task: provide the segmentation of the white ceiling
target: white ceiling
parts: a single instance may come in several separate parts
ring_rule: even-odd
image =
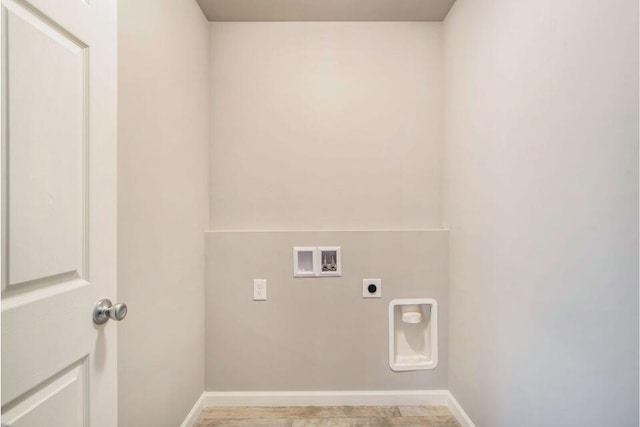
[[[443,21],[455,0],[197,0],[209,21]]]

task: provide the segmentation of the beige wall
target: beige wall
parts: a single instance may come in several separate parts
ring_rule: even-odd
[[[211,167],[210,228],[218,232],[207,232],[206,336],[206,390],[342,390],[447,388],[447,321],[448,317],[447,234],[441,231],[366,231],[338,232],[330,230],[361,230],[441,228],[442,74],[441,23],[272,22],[268,23],[211,23]],[[388,366],[388,302],[399,297],[434,297],[440,304],[440,366],[434,371],[393,373]],[[343,278],[293,279],[292,250],[293,245],[341,245],[343,252]],[[383,299],[362,299],[362,278],[383,278]],[[268,302],[252,302],[253,278],[268,279]],[[309,232],[269,231],[265,230],[318,230]]]
[[[119,427],[155,426],[175,427],[180,424],[203,390],[203,356],[204,231],[207,227],[208,209],[208,96],[209,26],[194,0],[136,0],[119,2],[119,208],[118,285],[119,299],[129,305],[129,315],[119,326]]]
[[[206,343],[206,390],[217,391],[447,389],[448,353],[448,231],[359,231],[351,232],[207,232]],[[388,305],[393,298],[433,297],[439,302],[439,365],[434,371],[392,372],[388,363]],[[342,278],[292,278],[292,246],[339,245],[342,250]],[[362,278],[382,278],[382,299],[362,299]],[[253,301],[253,278],[268,279],[268,301]]]
[[[450,231],[451,331],[450,389],[479,427],[546,426],[638,426],[638,1],[631,0],[608,2],[597,0],[570,1],[458,0],[445,22],[446,127],[445,173],[446,216]]]
[[[345,22],[272,22],[268,23],[211,23],[211,196],[210,225],[212,230],[294,230],[439,228],[441,224],[442,69],[441,52],[441,23]]]

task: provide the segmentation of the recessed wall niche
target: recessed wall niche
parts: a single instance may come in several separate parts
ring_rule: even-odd
[[[294,277],[316,277],[315,255],[316,247],[294,247],[293,257],[294,273]]]

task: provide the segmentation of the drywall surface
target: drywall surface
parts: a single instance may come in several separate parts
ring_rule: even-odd
[[[449,388],[479,427],[546,426],[638,426],[638,2],[631,0],[608,2],[585,0],[580,2],[491,0],[458,0],[445,21],[444,40],[446,88],[445,217],[450,228],[451,344]]]
[[[441,228],[442,72],[441,43],[441,23],[381,22],[237,22],[211,24],[211,196],[210,225],[212,230],[296,230]]]
[[[284,232],[207,232],[206,343],[206,391],[396,390],[421,389],[447,389],[448,331],[448,231],[429,231]],[[388,305],[393,298],[435,298],[439,305],[439,364],[436,369],[410,372],[395,372],[390,369],[388,358]],[[293,246],[342,246],[342,277],[320,278],[293,278],[292,251]],[[366,278],[382,278],[382,299],[362,299],[362,280]],[[267,301],[253,301],[253,282],[254,278],[267,279]]]
[[[204,338],[203,332],[204,240],[203,231],[207,228],[208,208],[208,93],[209,31],[208,24],[194,0],[138,0],[119,2],[119,169],[118,298],[129,305],[128,317],[118,325],[119,347],[119,427],[143,426],[174,427],[180,424],[203,390]]]

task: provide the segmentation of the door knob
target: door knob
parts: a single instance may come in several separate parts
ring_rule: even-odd
[[[94,323],[99,324],[104,324],[110,319],[114,320],[119,321],[125,318],[127,314],[127,305],[123,303],[112,304],[112,302],[108,299],[100,299],[97,303],[94,309],[93,316]]]

